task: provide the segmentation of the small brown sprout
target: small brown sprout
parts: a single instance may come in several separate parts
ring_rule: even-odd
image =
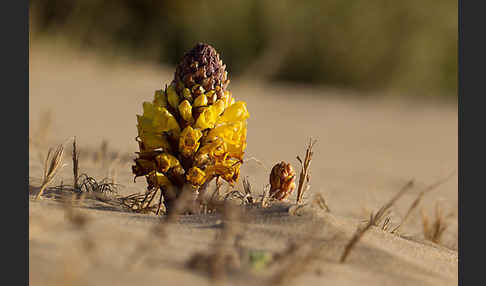
[[[292,193],[296,186],[295,181],[295,173],[291,165],[282,161],[274,166],[271,171],[270,178],[269,177],[271,187],[270,190],[270,197],[279,200],[284,200]]]

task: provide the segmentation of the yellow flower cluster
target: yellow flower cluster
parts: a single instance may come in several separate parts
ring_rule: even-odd
[[[153,102],[143,102],[143,115],[137,115],[138,140],[140,151],[132,169],[135,176],[146,176],[149,188],[158,187],[166,188],[172,185],[180,186],[187,182],[197,188],[215,177],[221,177],[232,185],[237,181],[246,145],[247,121],[249,114],[245,102],[235,100],[227,89],[219,99],[216,95],[215,90],[206,91],[199,85],[195,85],[191,89],[184,87],[183,82],[173,83],[164,90],[156,90]]]

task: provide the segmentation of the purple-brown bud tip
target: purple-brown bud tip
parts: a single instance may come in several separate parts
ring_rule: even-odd
[[[185,54],[176,69],[174,80],[176,84],[182,82],[185,88],[191,89],[197,85],[201,86],[206,91],[215,90],[218,98],[221,98],[229,82],[227,76],[226,67],[223,63],[217,51],[210,45],[203,43],[198,43],[189,51]]]

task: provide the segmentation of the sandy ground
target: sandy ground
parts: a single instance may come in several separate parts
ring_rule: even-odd
[[[257,158],[264,166],[251,159],[242,168],[242,176],[248,176],[255,194],[261,194],[272,165],[282,160],[288,161],[299,171],[296,155],[303,156],[309,136],[317,139],[309,195],[320,193],[326,200],[331,213],[313,210],[311,215],[293,216],[284,208],[258,213],[238,223],[243,234],[242,244],[246,250],[257,250],[274,254],[283,251],[291,241],[313,233],[312,241],[320,241],[323,248],[318,257],[293,283],[311,285],[457,285],[457,163],[457,103],[379,96],[357,97],[350,92],[297,86],[280,86],[234,81],[229,85],[234,96],[247,102],[251,116],[249,120],[247,158]],[[104,62],[94,55],[69,53],[61,49],[33,46],[30,51],[30,93],[29,98],[30,138],[44,143],[30,145],[29,168],[32,189],[38,188],[42,174],[41,157],[47,153],[48,146],[54,146],[76,136],[81,153],[81,170],[98,179],[115,175],[121,194],[140,192],[144,187],[143,179],[133,184],[129,160],[137,150],[135,114],[140,113],[142,102],[151,100],[154,90],[169,82],[172,76],[171,69],[130,62]],[[161,219],[154,216],[134,214],[87,202],[73,210],[88,220],[82,229],[66,216],[68,212],[62,203],[47,198],[40,201],[30,201],[29,249],[30,285],[131,285],[135,283],[146,285],[188,285],[211,284],[210,278],[205,272],[188,268],[186,262],[197,251],[210,251],[214,245],[215,235],[221,231],[221,217],[214,215],[183,217],[170,226],[168,239],[164,240],[150,233]],[[344,264],[337,262],[344,246],[360,223],[387,201],[408,181],[413,179],[416,185],[393,208],[390,216],[393,225],[398,224],[411,203],[424,188],[449,175],[452,171],[456,173],[452,178],[427,195],[398,236],[373,227],[363,238]],[[449,225],[440,244],[424,241],[422,232],[421,211],[432,216],[438,203],[449,216],[447,221]],[[228,274],[228,284],[266,284],[277,271],[275,266],[259,271],[240,267]],[[92,160],[104,140],[110,152],[118,154],[118,160]],[[68,153],[65,166],[53,184],[72,181],[70,158]],[[154,243],[142,258],[132,262],[132,255],[137,247],[147,241]],[[50,115],[51,127],[39,133],[46,121],[42,117],[48,111]]]

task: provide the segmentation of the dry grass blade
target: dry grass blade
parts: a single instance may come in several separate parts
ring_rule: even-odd
[[[248,203],[251,204],[255,201],[254,200],[252,196],[251,185],[251,184],[248,179],[248,177],[244,177],[242,182],[243,184],[244,189],[245,193],[245,197]]]
[[[384,231],[388,231],[389,227],[390,227],[391,221],[390,217],[386,217],[382,226],[382,230]]]
[[[268,183],[263,189],[263,193],[261,197],[261,207],[264,208],[268,206],[269,204],[270,197],[269,194],[270,186]]]
[[[375,215],[372,212],[369,220],[365,226],[357,229],[353,236],[347,244],[340,259],[340,263],[344,263],[349,254],[362,237],[371,227],[371,226],[378,225],[381,220],[384,216],[397,200],[404,195],[407,191],[411,189],[413,185],[413,180],[406,183],[408,184],[403,186],[399,192],[389,201],[384,205],[379,210]]]
[[[301,171],[299,175],[299,182],[297,196],[297,203],[301,203],[303,198],[303,195],[307,188],[305,188],[308,184],[310,180],[310,173],[309,169],[313,154],[313,153],[312,149],[315,144],[317,140],[313,140],[310,137],[309,142],[308,147],[307,147],[305,156],[303,162],[302,159],[298,156],[297,155],[297,159],[301,165]]]
[[[62,144],[57,147],[57,149],[53,152],[52,148],[49,149],[48,154],[45,160],[44,173],[43,181],[39,192],[36,197],[36,199],[39,199],[47,187],[52,181],[61,167],[64,150],[64,146]]]
[[[79,152],[77,151],[76,144],[76,140],[74,137],[73,144],[72,158],[73,162],[73,184],[74,190],[78,190],[79,188],[79,164]]]
[[[400,223],[396,228],[392,230],[392,233],[396,233],[399,229],[407,220],[413,211],[417,208],[425,194],[435,189],[446,182],[450,179],[452,178],[455,173],[456,172],[452,172],[450,175],[444,178],[439,180],[435,183],[431,185],[426,187],[425,189],[421,191],[415,200],[413,201],[404,217]]]

